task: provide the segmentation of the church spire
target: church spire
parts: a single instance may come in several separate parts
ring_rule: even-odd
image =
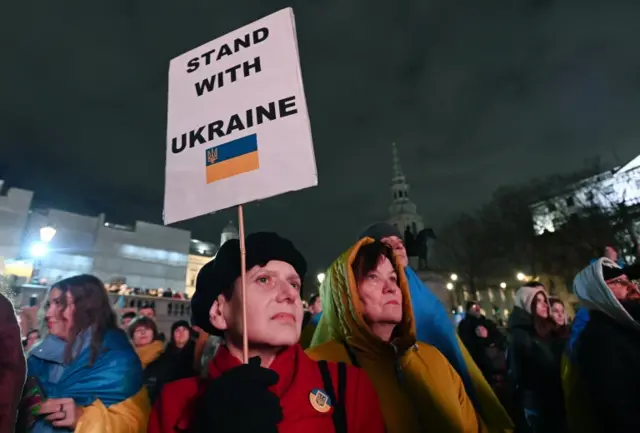
[[[398,154],[396,143],[394,142],[392,145],[393,167],[393,181],[400,180],[405,183],[405,177],[401,167],[400,160]]]
[[[408,195],[409,185],[407,184],[405,176],[401,166],[396,144],[392,142],[392,154],[393,160],[391,189],[392,191],[394,203],[403,203],[409,201]]]
[[[403,233],[408,230],[415,235],[425,227],[422,218],[417,212],[417,207],[409,198],[409,185],[402,169],[396,144],[392,142],[392,173],[391,184],[392,202],[390,208],[390,217],[388,222],[394,225]]]
[[[239,235],[238,230],[234,224],[233,221],[230,220],[228,225],[224,228],[221,234],[221,238],[220,245],[221,246],[229,240],[234,239],[238,239]]]

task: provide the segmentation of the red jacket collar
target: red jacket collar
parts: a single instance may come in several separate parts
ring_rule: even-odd
[[[269,389],[280,398],[288,390],[292,383],[297,371],[298,362],[300,357],[305,355],[299,345],[294,345],[285,349],[278,354],[272,363],[269,368],[277,373],[280,378],[277,384]],[[210,378],[215,379],[227,371],[242,364],[241,360],[232,355],[225,346],[221,346],[209,364],[208,369]]]
[[[298,370],[298,362],[304,359],[305,355],[302,349],[298,344],[285,349],[277,355],[270,368],[278,373],[280,378],[277,384],[269,389],[279,397],[283,396],[292,384]],[[209,378],[215,379],[227,371],[242,364],[241,360],[233,356],[225,346],[220,346],[214,357],[210,362],[208,366]],[[201,380],[199,384],[197,392],[193,399],[179,418],[176,424],[176,428],[180,431],[187,431],[196,409],[195,403],[202,395],[206,390],[206,380]]]

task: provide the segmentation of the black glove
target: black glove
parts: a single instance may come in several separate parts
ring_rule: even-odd
[[[199,433],[277,433],[277,424],[283,419],[279,398],[267,389],[278,382],[279,376],[275,371],[261,367],[260,357],[252,357],[248,364],[233,368],[217,378],[210,381],[206,390],[201,397],[193,420],[195,425],[193,431]]]

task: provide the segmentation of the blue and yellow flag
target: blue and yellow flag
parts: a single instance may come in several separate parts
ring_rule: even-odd
[[[259,161],[257,141],[257,134],[253,134],[207,149],[206,152],[206,180],[207,184],[243,173],[259,169]]]

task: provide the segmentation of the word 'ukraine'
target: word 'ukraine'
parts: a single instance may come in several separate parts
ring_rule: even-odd
[[[228,120],[216,120],[206,125],[201,126],[171,139],[171,147],[172,153],[177,154],[185,150],[187,147],[192,148],[197,144],[204,144],[225,136],[237,131],[241,131],[264,123],[293,115],[299,113],[296,104],[296,96],[294,95],[247,110],[244,113],[231,115]]]

